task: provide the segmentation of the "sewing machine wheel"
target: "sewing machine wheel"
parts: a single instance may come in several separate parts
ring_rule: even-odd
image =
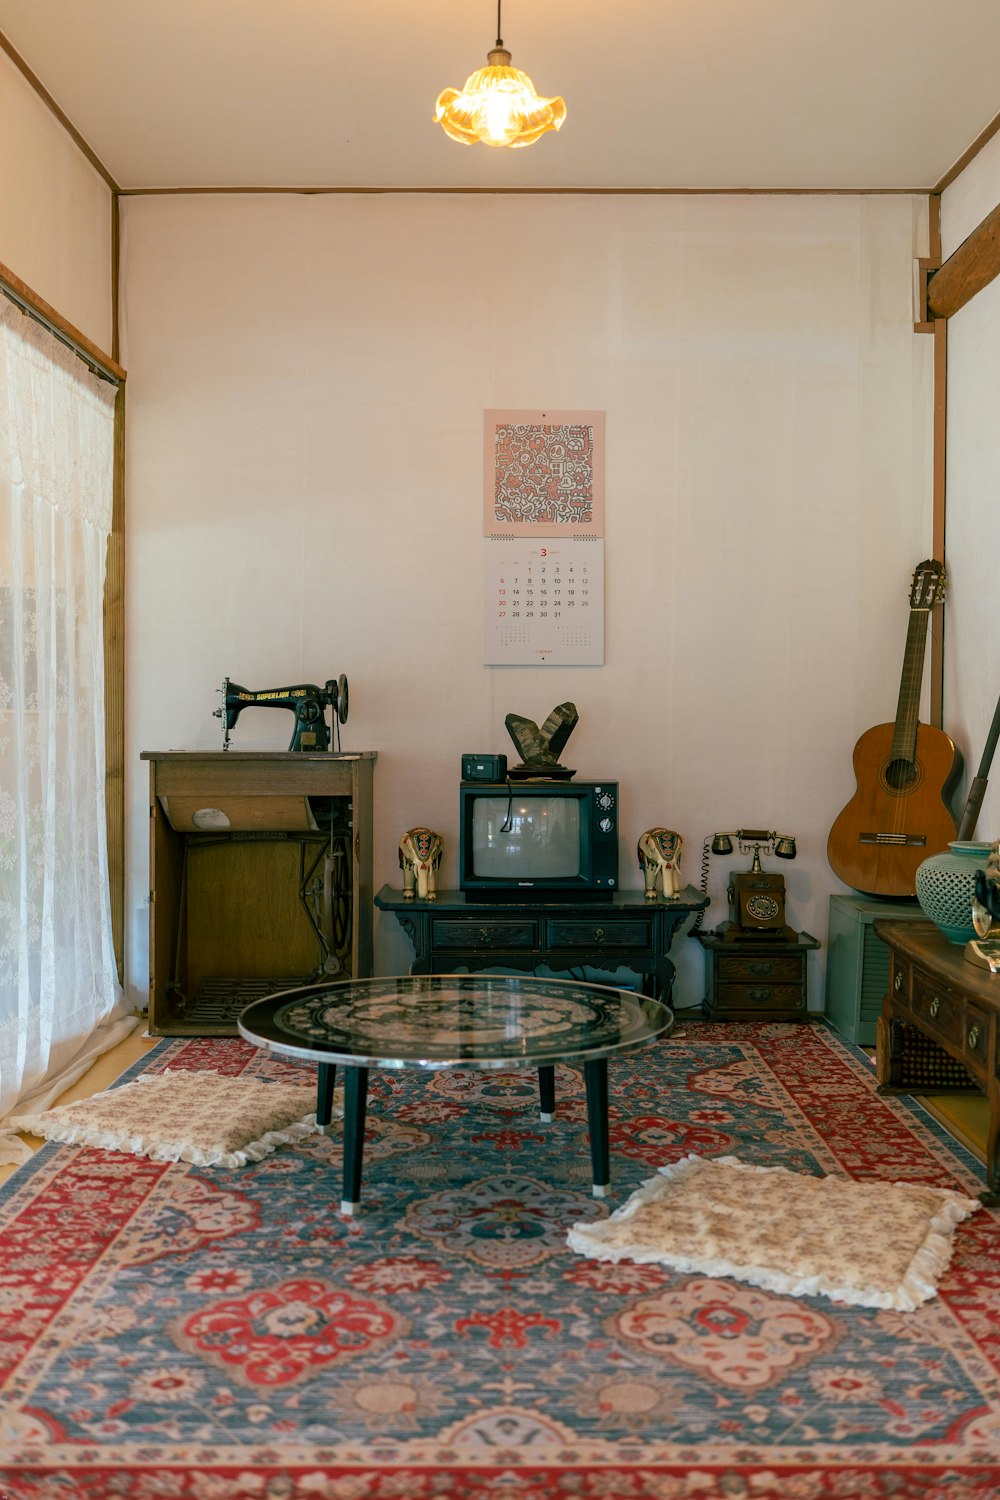
[[[337,701],[335,710],[341,723],[346,723],[348,716],[349,692],[348,680],[342,672],[337,679]]]
[[[327,947],[323,968],[327,974],[339,973],[343,968],[343,963],[339,955],[346,950],[349,938],[350,909],[344,882],[345,856],[344,848],[336,848],[325,856],[323,868],[322,913],[321,927]]]

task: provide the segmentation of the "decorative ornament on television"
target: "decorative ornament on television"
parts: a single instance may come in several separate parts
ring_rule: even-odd
[[[509,779],[568,779],[575,775],[575,770],[564,767],[559,763],[559,756],[580,719],[575,705],[567,701],[555,707],[540,727],[532,720],[511,712],[505,716],[505,726],[522,759],[519,765],[508,769]]]

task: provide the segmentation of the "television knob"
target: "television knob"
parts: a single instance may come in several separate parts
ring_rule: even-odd
[[[605,833],[610,833],[614,827],[614,821],[609,817],[604,817],[599,820],[598,826],[600,830]]]
[[[609,792],[603,792],[598,796],[597,801],[599,807],[606,810],[611,808],[614,804],[614,798]]]

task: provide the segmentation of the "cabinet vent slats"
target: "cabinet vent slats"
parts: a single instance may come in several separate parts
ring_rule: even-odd
[[[873,1046],[876,1040],[877,1025],[888,983],[889,965],[888,949],[874,931],[874,922],[880,918],[905,919],[922,915],[912,903],[891,903],[857,895],[835,894],[830,897],[825,1000],[825,1010],[828,1020],[847,1039],[861,1046]]]
[[[863,934],[860,984],[860,1011],[862,1019],[877,1019],[881,1013],[882,1005],[888,983],[889,969],[889,950],[870,925],[864,925]]]

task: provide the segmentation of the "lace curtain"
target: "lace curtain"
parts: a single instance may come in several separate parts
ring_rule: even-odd
[[[27,1146],[1,1123],[16,1107],[46,1108],[100,1053],[139,1023],[123,1006],[113,951],[107,866],[104,779],[103,585],[113,497],[114,387],[92,374],[75,354],[0,294],[0,1163],[24,1159]]]

